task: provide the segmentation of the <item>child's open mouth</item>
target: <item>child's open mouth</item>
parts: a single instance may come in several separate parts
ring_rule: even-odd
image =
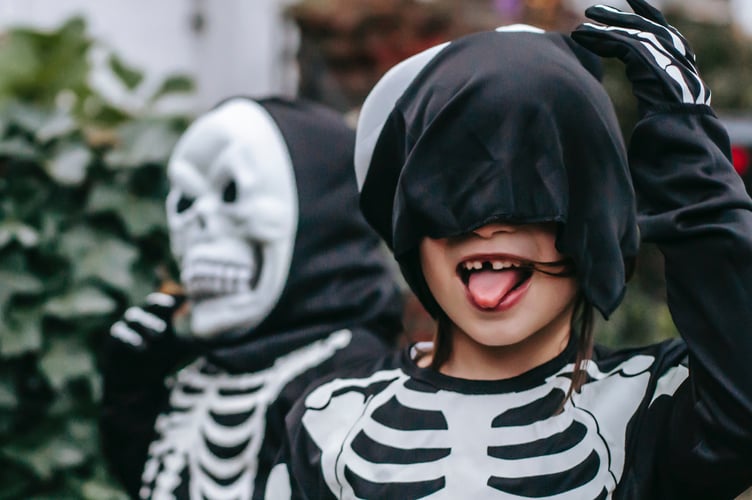
[[[513,258],[498,256],[488,257],[475,257],[462,261],[457,268],[457,273],[466,287],[469,299],[477,307],[483,310],[499,310],[511,305],[516,295],[514,292],[521,291],[523,286],[527,284],[533,272],[533,268],[523,261]]]

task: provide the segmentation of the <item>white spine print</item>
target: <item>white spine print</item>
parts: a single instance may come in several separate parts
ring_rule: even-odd
[[[170,396],[170,411],[158,417],[155,426],[159,438],[152,443],[142,478],[141,498],[170,499],[182,480],[181,476],[186,468],[190,479],[188,487],[190,498],[200,498],[246,500],[252,496],[258,453],[264,437],[266,409],[277,397],[287,383],[305,371],[320,364],[351,341],[351,331],[343,330],[333,333],[328,337],[278,358],[270,368],[259,372],[246,374],[210,373],[201,370],[206,361],[200,359],[178,373],[176,382]],[[231,423],[219,421],[223,419],[234,419]],[[217,449],[226,450],[219,457]]]

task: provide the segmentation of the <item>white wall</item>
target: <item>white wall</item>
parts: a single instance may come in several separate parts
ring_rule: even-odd
[[[752,1],[748,0],[730,0],[731,8],[731,14],[733,22],[748,36],[752,37]]]
[[[295,86],[292,62],[297,42],[295,29],[282,21],[281,8],[288,0],[0,0],[0,29],[12,25],[29,25],[44,29],[56,27],[72,15],[81,14],[86,18],[90,33],[121,56],[126,62],[147,72],[147,80],[139,95],[146,95],[167,75],[178,72],[192,74],[197,84],[197,94],[183,104],[198,112],[208,108],[224,97],[236,94],[257,96],[272,93],[292,93]],[[139,96],[118,95],[119,90],[105,74],[95,76],[96,83],[124,102],[137,105]],[[104,58],[101,50],[92,54],[95,63],[101,63]],[[196,18],[201,20],[202,29],[196,29]]]

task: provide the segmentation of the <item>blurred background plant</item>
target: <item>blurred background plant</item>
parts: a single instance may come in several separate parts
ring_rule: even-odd
[[[191,79],[178,75],[169,78],[137,109],[127,109],[111,102],[91,84],[90,51],[96,47],[82,18],[72,18],[54,31],[45,32],[22,28],[9,29],[0,39],[0,486],[0,498],[116,498],[124,496],[107,475],[98,451],[97,415],[101,389],[96,360],[98,341],[128,304],[138,301],[172,273],[163,205],[167,187],[163,164],[189,117],[150,114],[160,100],[173,94],[192,91]],[[110,52],[107,62],[111,75],[127,89],[135,92],[144,75]]]

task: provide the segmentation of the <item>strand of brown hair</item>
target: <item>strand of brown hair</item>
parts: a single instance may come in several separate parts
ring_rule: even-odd
[[[557,414],[562,412],[566,404],[572,397],[573,393],[579,393],[582,387],[587,381],[587,363],[592,357],[594,342],[593,328],[594,326],[594,310],[592,305],[581,294],[577,300],[572,318],[571,327],[572,335],[576,332],[577,338],[577,352],[569,388],[564,398],[554,414]]]

